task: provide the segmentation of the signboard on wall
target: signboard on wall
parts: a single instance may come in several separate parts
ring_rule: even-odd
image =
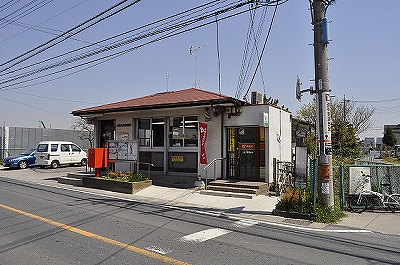
[[[234,152],[235,150],[235,130],[234,128],[230,128],[229,131],[229,152]]]
[[[268,127],[269,125],[269,114],[265,112],[263,114],[263,125],[264,127]]]
[[[370,178],[367,176],[370,176],[370,167],[349,167],[349,194],[359,194],[364,189],[371,190],[371,185]]]
[[[184,162],[184,156],[171,156],[171,161],[174,162]]]
[[[109,156],[109,160],[131,161],[137,161],[138,159],[138,142],[135,140],[109,140],[108,142]]]

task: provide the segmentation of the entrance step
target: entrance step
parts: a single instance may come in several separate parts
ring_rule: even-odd
[[[251,182],[247,181],[227,180],[217,180],[212,182],[207,185],[207,189],[201,191],[201,194],[205,194],[221,196],[247,198],[252,198],[255,196],[262,194],[268,194],[268,184],[263,182]]]
[[[59,177],[58,178],[58,183],[59,183],[76,186],[82,186],[82,178],[86,176],[94,176],[94,173],[92,172],[76,172],[72,173],[68,173],[67,176]]]
[[[200,194],[207,195],[217,196],[226,197],[242,198],[247,199],[252,199],[257,195],[253,194],[246,193],[230,192],[225,191],[207,190],[202,190],[201,189]]]

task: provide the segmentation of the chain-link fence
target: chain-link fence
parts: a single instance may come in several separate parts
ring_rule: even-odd
[[[363,170],[367,171],[371,178],[371,184],[372,190],[382,192],[383,190],[389,194],[396,193],[400,193],[400,165],[373,162],[375,161],[368,159],[358,161],[354,164],[349,165],[349,164],[333,167],[333,179],[335,198],[340,198],[340,205],[342,209],[347,209],[347,201],[349,193],[351,168]],[[318,160],[310,160],[309,167],[309,176],[311,192],[314,193],[315,182],[318,175]]]
[[[14,127],[0,127],[0,159],[11,156],[19,154],[28,149],[37,147],[38,143],[41,141],[49,140],[70,141],[75,143],[85,150],[89,149],[89,144],[88,140],[87,133],[75,130],[56,129],[46,128],[36,128]]]
[[[341,204],[342,208],[347,208],[347,200],[349,193],[351,168],[356,169],[360,168],[368,170],[371,177],[371,188],[375,191],[382,192],[383,190],[389,194],[396,193],[400,193],[400,165],[388,164],[375,163],[369,162],[371,163],[359,163],[352,165],[343,165],[338,168],[337,173],[340,175],[336,177],[338,177],[340,181],[340,192]]]

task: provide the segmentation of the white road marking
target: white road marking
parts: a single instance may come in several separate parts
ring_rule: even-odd
[[[231,232],[233,231],[217,228],[211,228],[213,229],[209,229],[201,231],[191,234],[185,236],[181,238],[181,241],[188,242],[195,242],[195,243],[207,241],[207,240],[221,236]]]
[[[374,233],[373,231],[361,229],[322,229],[283,224],[274,222],[264,221],[259,220],[258,223],[266,224],[272,226],[283,227],[296,230],[300,230],[317,232],[340,233]],[[138,199],[133,199],[112,195],[108,195],[95,192],[81,190],[79,189],[59,186],[23,180],[18,179],[19,182],[35,184],[37,185],[55,188],[58,189],[71,191],[85,194],[94,195],[107,198],[117,199],[129,201],[134,202],[144,202]],[[230,216],[224,213],[216,213],[204,211],[190,209],[182,207],[167,205],[162,205],[155,202],[148,201],[144,203],[152,205],[156,205],[168,209],[174,209],[188,212],[193,213],[197,213],[206,215],[210,216],[219,217],[223,216],[224,218],[228,218],[234,220],[240,220],[238,217]],[[7,176],[0,176],[0,178],[4,178],[9,179],[16,180],[15,178],[11,178]]]
[[[160,247],[154,246],[149,246],[151,247],[147,247],[144,249],[151,251],[164,255],[165,255],[172,252],[172,250],[166,250]]]
[[[233,224],[232,226],[239,228],[245,227],[249,227],[255,225],[259,223],[258,221],[246,219],[241,219],[243,220],[239,220],[234,223]]]

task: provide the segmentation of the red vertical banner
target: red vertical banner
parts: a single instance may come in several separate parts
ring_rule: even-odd
[[[206,151],[206,143],[208,131],[208,124],[204,122],[199,122],[200,134],[200,164],[208,164],[207,156]]]

